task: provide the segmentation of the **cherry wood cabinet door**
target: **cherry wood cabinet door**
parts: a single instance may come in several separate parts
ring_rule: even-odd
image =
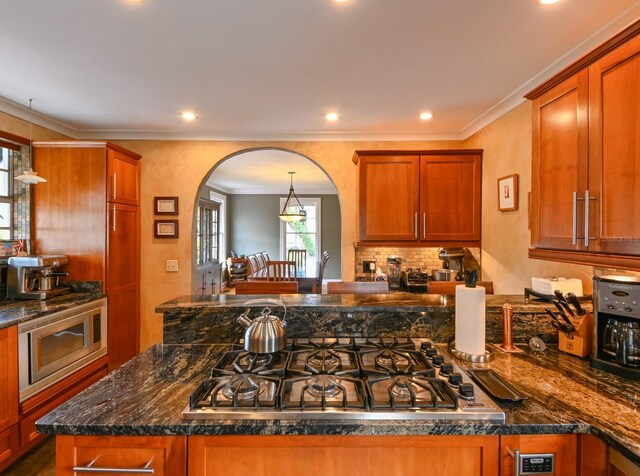
[[[584,194],[587,189],[588,167],[588,71],[583,70],[559,84],[533,101],[532,197],[531,241],[534,247],[563,250],[584,250]]]
[[[635,37],[589,67],[589,139],[590,151],[589,189],[592,197],[589,218],[589,230],[593,245],[590,249],[603,252],[640,255],[640,150],[640,37]]]
[[[481,170],[481,155],[428,155],[420,157],[420,214],[419,218],[420,230],[420,240],[427,241],[480,241],[481,235],[481,189],[482,185]]]
[[[576,434],[567,434],[565,435],[508,435],[500,437],[500,475],[515,475],[515,461],[512,455],[515,450],[519,450],[523,454],[531,454],[550,453],[555,454],[554,476],[576,476],[578,473],[578,439]]]
[[[419,156],[408,156],[361,156],[358,168],[358,219],[359,239],[365,241],[418,241],[419,186]]]
[[[19,395],[18,382],[18,355],[17,332],[17,325],[0,330],[0,432],[3,432],[13,425],[18,422],[18,399]]]
[[[108,191],[107,200],[113,202],[139,206],[139,161],[119,151],[109,149],[107,153],[108,171]]]
[[[190,476],[220,475],[231,476],[272,476],[293,475],[324,476],[425,476],[449,476],[453,475],[480,476],[499,475],[498,461],[499,445],[497,436],[263,436],[190,436],[188,448],[188,470]]]
[[[106,288],[108,297],[108,343],[109,365],[110,370],[116,368],[139,353],[139,278],[140,272],[139,249],[140,217],[139,208],[134,206],[109,203],[108,232],[108,259]]]
[[[73,467],[93,467],[93,473],[102,474],[98,469],[102,468],[112,471],[103,471],[104,474],[110,473],[133,474],[125,469],[141,470],[145,468],[153,470],[153,474],[157,476],[186,476],[186,436],[62,436],[58,435],[56,439],[56,475],[61,476],[72,476],[76,474],[85,474],[85,472],[74,472]]]

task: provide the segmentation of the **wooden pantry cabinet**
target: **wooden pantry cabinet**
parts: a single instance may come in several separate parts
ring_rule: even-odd
[[[532,198],[531,243],[530,257],[640,270],[640,131],[640,24],[636,24],[578,62],[576,66],[527,95],[533,102]]]
[[[34,222],[35,248],[39,254],[63,253],[69,256],[68,269],[72,280],[101,280],[108,299],[108,342],[109,370],[117,368],[139,352],[140,239],[140,188],[139,155],[107,142],[66,141],[62,142],[34,142],[34,168],[48,180],[34,188]]]
[[[353,161],[358,165],[357,194],[358,200],[357,223],[359,245],[436,246],[478,246],[481,238],[481,174],[482,150],[438,150],[434,151],[356,151]]]

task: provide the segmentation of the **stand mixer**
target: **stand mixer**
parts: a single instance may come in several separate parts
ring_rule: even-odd
[[[456,281],[464,281],[463,272],[464,272],[463,265],[463,259],[465,255],[463,248],[440,248],[438,252],[438,257],[442,260],[443,264],[443,269],[448,269],[457,271],[455,278]]]

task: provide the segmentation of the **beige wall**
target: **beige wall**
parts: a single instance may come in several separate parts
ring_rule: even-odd
[[[521,294],[524,287],[531,287],[531,277],[541,277],[556,276],[581,278],[586,291],[591,291],[592,267],[529,259],[527,254],[530,243],[530,236],[528,228],[528,193],[531,189],[532,107],[530,102],[526,102],[495,121],[465,141],[466,148],[484,148],[483,162],[482,211],[482,279],[494,281],[495,294]],[[514,173],[519,174],[519,207],[517,211],[498,212],[497,179]]]
[[[142,155],[141,168],[142,179],[141,298],[141,349],[145,348],[162,339],[162,318],[153,311],[157,304],[181,295],[191,294],[192,218],[197,191],[216,164],[230,155],[252,148],[276,147],[297,152],[311,159],[326,171],[335,184],[340,198],[342,217],[342,279],[352,279],[355,271],[355,251],[353,245],[356,235],[356,167],[351,160],[355,149],[405,149],[480,148],[485,149],[483,163],[482,259],[483,279],[494,281],[497,294],[521,294],[531,277],[555,275],[581,278],[590,291],[591,267],[531,260],[526,256],[530,238],[527,226],[527,193],[530,189],[531,159],[531,105],[526,102],[465,141],[425,142],[271,142],[119,141],[120,145]],[[153,239],[152,224],[154,219],[152,205],[154,196],[178,196],[180,200],[180,237],[174,241]],[[512,212],[498,212],[496,178],[518,172],[520,179],[520,209]],[[0,112],[0,130],[27,137],[29,133],[27,123]],[[33,127],[33,139],[61,139],[66,137],[43,128]],[[179,259],[179,273],[165,273],[165,259]]]

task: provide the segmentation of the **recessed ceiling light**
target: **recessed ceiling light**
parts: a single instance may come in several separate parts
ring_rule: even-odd
[[[338,118],[338,114],[334,112],[330,112],[332,113],[328,113],[325,117],[328,121],[336,121]]]
[[[552,5],[560,2],[560,0],[536,0],[536,3],[541,6]]]
[[[192,112],[183,112],[182,115],[183,120],[192,121],[196,119],[196,115]]]
[[[128,3],[137,4],[144,3],[145,0],[125,0],[127,4]]]
[[[336,3],[346,3],[350,0],[332,0]]]
[[[430,112],[424,112],[419,115],[421,116],[419,116],[421,120],[428,120],[432,118],[433,116],[434,115]]]

